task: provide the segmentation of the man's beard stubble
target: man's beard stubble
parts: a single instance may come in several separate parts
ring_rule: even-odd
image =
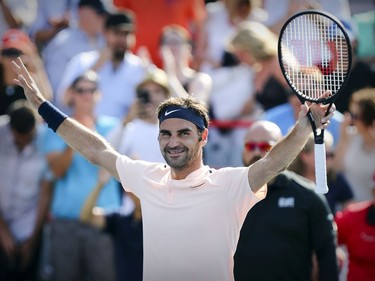
[[[126,51],[125,49],[117,49],[113,51],[112,56],[113,60],[117,62],[122,61],[124,58]]]

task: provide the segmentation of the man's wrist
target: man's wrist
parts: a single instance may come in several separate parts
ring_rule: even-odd
[[[57,108],[52,103],[48,101],[44,101],[38,108],[38,112],[43,119],[44,119],[50,129],[51,128],[55,133],[61,124],[68,116]]]

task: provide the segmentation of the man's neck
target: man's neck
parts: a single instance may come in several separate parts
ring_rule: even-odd
[[[112,61],[113,70],[116,71],[123,62],[127,52],[125,51],[124,53],[120,55],[121,54],[112,54],[111,63]]]
[[[203,162],[199,162],[201,163],[198,165],[193,165],[186,167],[186,166],[182,168],[175,168],[171,167],[171,178],[175,180],[182,180],[192,173],[203,167]]]

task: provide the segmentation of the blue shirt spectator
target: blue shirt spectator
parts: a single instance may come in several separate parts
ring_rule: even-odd
[[[98,181],[98,174],[99,168],[88,161],[76,152],[74,155],[70,166],[64,177],[60,178],[56,181],[51,210],[54,217],[59,218],[71,218],[78,219],[83,203]],[[111,179],[104,188],[98,199],[98,206],[102,207],[106,209],[111,208],[116,208],[120,206],[120,195],[118,187],[115,180]],[[47,130],[45,137],[44,153],[50,153],[56,151],[60,152],[65,150],[68,146],[60,137],[51,130]],[[118,123],[117,119],[108,117],[98,117],[96,125],[96,129],[98,133],[105,136]]]

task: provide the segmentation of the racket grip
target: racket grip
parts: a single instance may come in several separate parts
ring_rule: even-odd
[[[320,194],[324,194],[328,192],[327,179],[326,164],[326,160],[325,145],[324,143],[322,144],[315,144],[315,167],[316,187],[316,192]]]

